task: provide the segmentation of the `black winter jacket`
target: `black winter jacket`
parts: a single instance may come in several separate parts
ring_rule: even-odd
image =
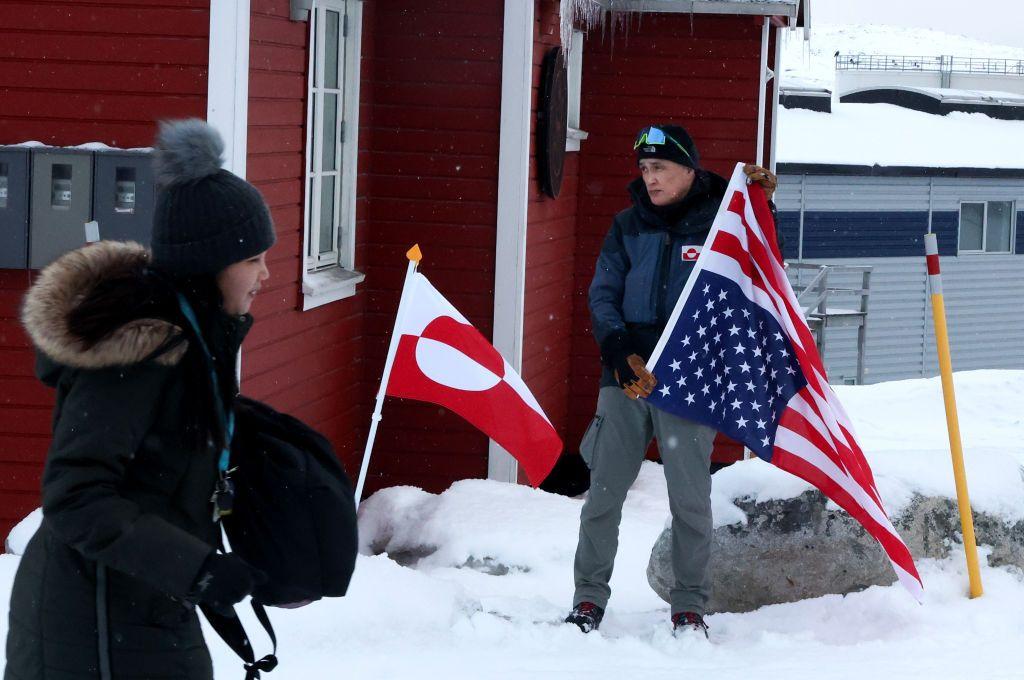
[[[647,360],[652,352],[696,262],[683,256],[691,248],[703,246],[729,183],[725,178],[705,170],[697,170],[694,183],[686,197],[676,205],[659,208],[652,204],[642,178],[635,179],[628,188],[633,205],[617,214],[603,244],[589,291],[589,303],[593,333],[599,345],[616,331],[627,331],[630,342],[630,350]],[[608,366],[604,366],[600,386],[614,386],[618,384]]]
[[[87,351],[67,328],[66,315],[76,301],[111,270],[121,268],[126,261],[148,262],[148,252],[136,245],[102,242],[65,256],[45,270],[25,300],[24,322],[40,353],[39,378],[57,390],[52,441],[43,476],[43,521],[21,560],[12,593],[5,680],[62,680],[106,678],[212,678],[212,667],[194,607],[187,598],[201,566],[219,541],[210,501],[217,475],[217,458],[211,446],[198,450],[186,442],[184,416],[185,391],[184,370],[179,364],[187,343],[152,358],[169,336],[180,334],[180,329],[164,320],[138,320],[118,329]],[[235,342],[240,342],[249,323],[239,319]]]

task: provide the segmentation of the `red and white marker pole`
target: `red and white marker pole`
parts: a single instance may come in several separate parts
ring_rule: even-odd
[[[973,599],[983,594],[978,559],[972,512],[970,504],[954,390],[947,324],[946,319],[936,234],[930,233],[924,236],[929,286],[930,290],[937,348],[955,482],[970,584],[970,595]]]

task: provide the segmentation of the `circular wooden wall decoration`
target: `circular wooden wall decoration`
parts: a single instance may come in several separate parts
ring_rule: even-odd
[[[542,68],[538,107],[537,142],[538,177],[540,181],[542,191],[553,198],[558,196],[562,182],[567,130],[568,85],[564,53],[561,47],[553,47],[545,56]]]

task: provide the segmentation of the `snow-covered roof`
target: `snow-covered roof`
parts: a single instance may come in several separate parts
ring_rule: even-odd
[[[778,163],[805,163],[926,167],[1024,168],[1024,121],[998,120],[981,113],[952,112],[946,115],[934,115],[887,104],[864,104],[840,103],[833,101],[831,114],[800,109],[779,108],[777,155]]]
[[[840,103],[834,96],[831,113],[780,107],[778,118],[777,161],[781,163],[803,163],[947,168],[962,167],[1024,169],[1024,121],[998,120],[981,113],[952,112],[941,116],[881,103]],[[929,30],[876,25],[841,25],[817,24],[808,44],[794,35],[784,39],[780,87],[795,92],[826,88],[834,91],[834,54],[947,54],[1004,59],[1024,59],[1024,48],[988,44],[971,38]],[[983,103],[1004,102],[1011,105],[1024,104],[1024,97],[1020,94],[903,86],[944,102]]]

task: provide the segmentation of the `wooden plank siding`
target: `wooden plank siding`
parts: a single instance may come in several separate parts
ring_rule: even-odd
[[[637,175],[632,145],[636,132],[647,123],[672,122],[685,126],[694,138],[705,168],[728,176],[735,161],[753,161],[756,145],[761,21],[750,17],[676,14],[644,14],[641,22],[633,18],[626,37],[620,29],[605,35],[597,31],[588,34],[584,43],[581,123],[591,136],[582,143],[579,167],[573,323],[567,438],[567,450],[575,449],[593,414],[600,374],[599,351],[591,334],[587,295],[599,249],[616,213],[630,205],[625,185]]]
[[[61,147],[96,141],[123,148],[149,146],[153,140],[155,119],[205,115],[207,80],[209,2],[196,1],[155,4],[95,2],[88,0],[53,2],[23,1],[6,2],[0,20],[0,98],[5,103],[0,115],[0,143],[34,140]]]
[[[43,463],[50,440],[53,393],[33,376],[34,356],[28,339],[18,319],[23,295],[31,283],[32,272],[25,270],[0,270],[0,531],[4,535],[39,504],[39,486]]]
[[[567,433],[575,282],[574,260],[575,256],[579,168],[579,152],[566,153],[561,190],[557,198],[551,198],[541,191],[537,173],[536,136],[536,114],[531,122],[531,145],[523,335],[522,376],[551,421],[564,439]],[[532,109],[535,113],[540,103],[541,68],[548,50],[561,45],[559,3],[555,0],[537,0],[535,10]],[[575,445],[565,442],[570,450]]]
[[[206,116],[209,0],[155,3],[80,0],[27,2],[6,2],[0,17],[0,139],[0,145],[34,140],[61,147],[97,141],[116,147],[150,146],[158,119],[180,116]],[[35,274],[27,270],[0,270],[0,535],[6,536],[10,528],[38,505],[40,476],[50,439],[53,392],[34,377],[34,354],[18,318],[22,300]]]
[[[362,390],[369,404],[378,387],[406,267],[405,251],[417,241],[425,253],[421,271],[486,337],[491,337],[494,293],[494,265],[500,108],[503,4],[497,0],[428,0],[413,4],[396,0],[383,0],[365,4],[360,133],[360,194],[366,196],[358,236],[357,265],[367,276],[357,296],[365,299]],[[430,404],[389,399],[385,405],[367,483],[367,492],[402,482],[438,492],[458,479],[487,476],[487,438],[456,415]]]

